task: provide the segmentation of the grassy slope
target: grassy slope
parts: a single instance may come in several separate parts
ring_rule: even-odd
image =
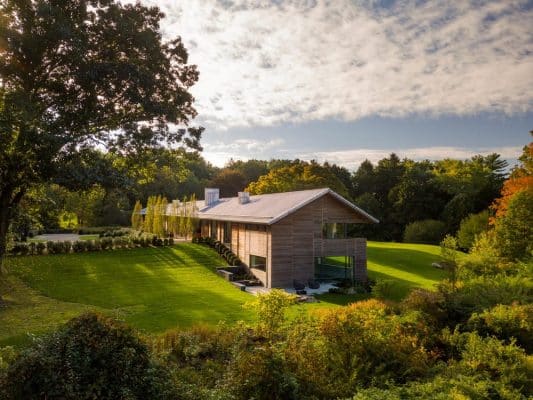
[[[188,244],[180,244],[170,248],[123,250],[109,252],[33,257],[16,257],[8,259],[8,269],[10,273],[10,283],[15,290],[9,301],[14,305],[0,312],[0,344],[10,337],[24,336],[24,332],[42,332],[68,319],[74,314],[86,309],[97,309],[108,312],[147,332],[159,332],[177,326],[188,326],[198,322],[215,323],[221,320],[233,321],[249,317],[240,305],[251,299],[250,295],[236,290],[233,286],[216,275],[214,268],[225,263],[215,252],[205,247]],[[36,323],[27,325],[29,316]]]
[[[215,252],[204,247],[188,244],[179,244],[171,248],[155,248],[80,254],[7,258],[9,289],[0,288],[3,293],[8,292],[8,306],[0,310],[0,344],[19,344],[28,340],[26,332],[37,333],[46,332],[85,310],[94,309],[109,313],[147,332],[159,332],[177,326],[189,326],[197,322],[215,323],[221,320],[232,321],[250,318],[250,313],[240,306],[251,299],[250,295],[239,291],[215,274],[214,268],[225,263]],[[368,242],[369,274],[372,278],[393,279],[397,282],[390,299],[400,299],[414,286],[430,288],[443,277],[443,272],[431,267],[431,263],[437,259],[439,250],[437,246]],[[325,294],[320,297],[321,303],[306,305],[295,309],[293,313],[314,309],[346,304],[366,297],[361,295],[349,296]]]
[[[412,288],[417,287],[428,289],[434,289],[436,284],[445,277],[445,272],[430,266],[431,264],[439,259],[440,248],[438,246],[417,244],[379,242],[368,242],[367,257],[368,255],[368,273],[370,278],[376,280],[383,280],[385,279],[394,280],[394,285],[390,294],[389,299],[398,301],[407,295]],[[329,264],[336,264],[342,267],[344,266],[344,257],[332,257],[327,260]]]

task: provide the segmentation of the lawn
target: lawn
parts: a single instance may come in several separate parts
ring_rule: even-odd
[[[7,280],[0,289],[6,295],[7,306],[0,308],[0,345],[28,343],[28,333],[35,334],[46,332],[85,310],[98,310],[124,320],[145,333],[158,333],[178,326],[185,327],[197,323],[215,324],[222,320],[230,322],[252,319],[250,312],[243,309],[242,304],[253,299],[250,295],[238,290],[215,273],[215,267],[224,265],[224,260],[207,247],[184,243],[172,247],[139,249],[64,255],[11,257],[6,260],[8,272]],[[430,266],[438,257],[439,248],[435,246],[368,242],[368,263],[369,275],[375,279],[394,279],[395,285],[390,298],[397,300],[404,296],[412,287],[432,288],[444,276],[443,272]],[[319,297],[321,302],[298,307],[292,313],[347,304],[365,297],[325,294]],[[334,263],[340,260],[330,259]]]
[[[407,295],[412,288],[417,287],[428,289],[434,289],[436,284],[440,282],[445,276],[445,272],[437,268],[431,267],[431,264],[439,259],[440,249],[438,246],[418,244],[379,242],[368,242],[367,253],[368,262],[367,265],[369,278],[376,280],[394,280],[393,286],[390,294],[389,299],[398,301]],[[327,263],[344,267],[344,257],[332,257],[327,259]]]
[[[189,244],[180,244],[172,247],[64,255],[17,257],[7,258],[7,266],[9,273],[10,295],[6,297],[10,305],[0,312],[0,344],[25,342],[26,332],[39,333],[44,332],[84,310],[95,309],[109,313],[146,332],[159,332],[178,326],[189,326],[196,323],[214,324],[221,320],[234,321],[248,318],[248,314],[240,306],[253,297],[238,290],[215,273],[215,267],[225,264],[224,260],[207,247]]]

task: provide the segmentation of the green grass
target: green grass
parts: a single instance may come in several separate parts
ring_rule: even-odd
[[[368,274],[371,279],[378,280],[383,280],[385,279],[394,280],[394,285],[388,298],[396,301],[400,300],[408,294],[410,290],[416,287],[428,289],[434,289],[436,284],[446,277],[446,272],[431,266],[432,263],[439,260],[440,247],[431,245],[398,243],[380,242],[368,242],[367,252],[368,262]],[[344,266],[344,257],[330,257],[327,262],[334,265]]]
[[[99,235],[97,234],[87,234],[85,235],[80,235],[80,240],[95,240],[100,239]]]
[[[215,324],[222,320],[230,322],[253,319],[250,311],[242,309],[242,304],[254,298],[238,290],[215,273],[215,267],[225,264],[224,260],[207,247],[185,243],[181,243],[172,247],[109,251],[105,252],[63,255],[12,257],[6,259],[8,272],[7,279],[0,284],[0,290],[7,304],[0,308],[0,346],[9,344],[24,345],[30,340],[28,334],[40,334],[54,329],[60,324],[86,310],[98,310],[123,320],[146,333],[158,333],[174,327],[185,327],[198,323]],[[380,279],[393,279],[396,283],[390,298],[398,301],[413,287],[431,288],[444,277],[444,272],[431,267],[431,263],[438,259],[439,248],[435,246],[368,242],[368,267],[370,277]],[[319,297],[320,302],[297,307],[291,310],[291,315],[312,310],[348,304],[368,297],[368,295],[352,295],[324,294]],[[341,262],[332,257],[331,262]]]
[[[45,332],[83,310],[94,309],[107,312],[124,320],[144,332],[159,332],[178,326],[189,326],[196,323],[207,323],[214,324],[221,320],[232,321],[249,319],[249,313],[242,309],[242,304],[252,299],[250,295],[238,290],[215,273],[215,267],[225,264],[222,258],[206,247],[189,244],[179,244],[172,247],[113,251],[109,252],[8,258],[7,262],[10,290],[7,299],[10,305],[0,312],[0,344],[21,342],[27,332],[38,333]]]

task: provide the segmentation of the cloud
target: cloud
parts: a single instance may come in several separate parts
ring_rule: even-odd
[[[469,148],[438,146],[431,147],[398,149],[356,149],[336,151],[330,151],[300,154],[298,157],[305,160],[309,160],[314,159],[320,162],[327,161],[338,164],[350,169],[354,169],[358,167],[360,163],[367,159],[374,163],[394,152],[401,158],[408,158],[416,160],[436,160],[448,158],[461,159],[467,159],[479,154],[486,155],[493,153],[500,154],[501,158],[511,160],[516,160],[523,150],[520,146],[481,148],[473,149]]]
[[[280,138],[273,138],[275,139],[267,140],[241,139],[233,140],[229,143],[221,141],[204,144],[204,148],[203,155],[206,160],[217,166],[222,167],[231,159],[236,160],[263,159],[265,152],[273,151],[278,152],[284,152],[280,147],[284,144],[284,140]]]
[[[211,128],[221,130],[234,127],[265,126],[334,118],[352,121],[368,116],[440,115],[444,114],[469,115],[485,112],[521,113],[533,110],[533,12],[526,1],[507,0],[503,1],[391,1],[392,6],[385,8],[378,1],[320,0],[267,1],[263,0],[189,0],[183,3],[172,0],[144,0],[159,6],[167,16],[162,25],[166,37],[181,35],[190,52],[190,61],[199,66],[200,80],[191,91],[196,96],[200,122]]]

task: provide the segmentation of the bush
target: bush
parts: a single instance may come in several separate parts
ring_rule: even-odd
[[[37,244],[36,242],[36,254],[40,255],[44,254],[44,250],[46,249],[46,244],[42,242],[38,242]]]
[[[102,250],[107,250],[112,248],[113,242],[112,244],[112,239],[108,237],[103,237],[100,241],[101,246]]]
[[[446,227],[445,223],[437,220],[429,220],[418,221],[408,224],[405,229],[403,240],[408,243],[417,243],[438,244],[444,238],[446,231]]]
[[[70,241],[64,241],[62,244],[62,252],[67,254],[71,252],[72,246],[72,242]]]
[[[74,253],[80,253],[84,251],[85,251],[85,245],[84,241],[79,240],[74,242],[72,247]]]
[[[389,279],[377,279],[376,284],[372,287],[371,291],[375,298],[384,299],[390,298],[394,294],[396,286],[396,281]]]
[[[460,227],[457,233],[458,244],[461,249],[468,250],[472,247],[478,235],[485,231],[489,228],[489,214],[486,210],[476,214],[472,214],[467,217],[461,221]]]
[[[496,336],[499,340],[505,340],[508,344],[514,338],[520,346],[530,353],[533,351],[533,305],[529,304],[526,305],[513,304],[509,305],[498,305],[481,313],[474,313],[469,320],[467,326],[471,330],[475,330],[484,335]]]
[[[52,241],[47,241],[46,244],[47,253],[50,254],[55,254],[54,251],[55,251],[54,246],[54,242]]]
[[[29,399],[52,398],[75,399],[169,399],[177,397],[168,373],[151,359],[147,346],[133,333],[131,329],[98,314],[88,313],[72,320],[56,333],[34,343],[32,347],[22,353],[8,368],[4,390],[6,399]]]

